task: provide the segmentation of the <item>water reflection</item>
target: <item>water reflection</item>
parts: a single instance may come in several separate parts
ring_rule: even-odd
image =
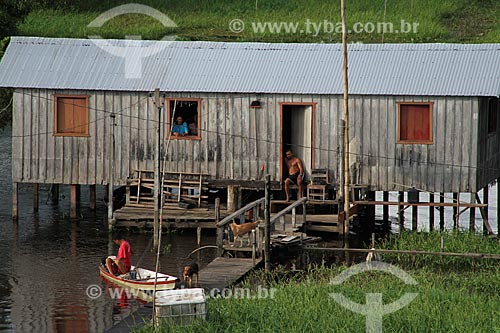
[[[138,299],[113,299],[108,292],[96,299],[87,298],[86,290],[89,285],[96,284],[104,289],[108,287],[100,278],[98,268],[101,258],[107,255],[117,253],[118,247],[110,241],[105,223],[107,211],[103,202],[104,188],[97,188],[97,208],[95,212],[88,209],[89,194],[87,187],[82,186],[81,206],[78,212],[79,220],[69,220],[69,188],[61,185],[59,205],[53,204],[50,200],[46,200],[50,186],[41,185],[39,212],[33,212],[33,201],[32,184],[22,184],[19,189],[19,222],[11,222],[11,204],[10,127],[0,130],[0,241],[0,257],[2,261],[0,268],[0,331],[33,332],[101,332],[109,328],[118,320],[143,304]],[[179,277],[181,268],[187,262],[185,258],[196,246],[196,233],[182,231],[163,236],[164,249],[170,250],[161,256],[160,265],[163,272]],[[133,263],[137,262],[147,247],[151,238],[150,234],[131,234],[127,236],[134,250]],[[155,255],[147,251],[140,266],[152,269],[155,263]],[[203,232],[202,245],[215,244],[215,235]],[[215,253],[206,251],[201,258],[202,265],[211,261]]]

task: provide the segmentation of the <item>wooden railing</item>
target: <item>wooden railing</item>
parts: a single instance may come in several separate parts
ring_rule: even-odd
[[[216,224],[217,228],[217,242],[218,254],[221,255],[224,249],[224,235],[227,234],[226,230],[231,222],[235,220],[240,220],[237,222],[243,222],[248,211],[253,210],[253,221],[261,220],[260,212],[265,203],[265,198],[261,198],[247,205],[226,217]],[[292,216],[292,227],[296,227],[296,208],[302,206],[304,226],[304,230],[306,227],[306,208],[307,198],[304,197],[294,202],[273,216],[270,221],[271,229],[275,228],[276,221],[281,221],[283,228],[283,232],[285,229],[285,215],[291,212]],[[252,235],[253,256],[261,254],[264,244],[264,230],[265,224],[263,221]]]
[[[307,199],[308,198],[304,197],[289,205],[272,217],[270,222],[271,226],[275,225],[276,221],[280,220],[282,224],[283,228],[283,232],[285,229],[285,215],[291,211],[292,215],[292,226],[296,228],[296,208],[301,205],[302,205],[303,219],[304,233],[305,232],[306,224],[306,207]]]
[[[162,171],[163,181],[164,204],[169,203],[173,204],[188,203],[196,207],[208,207],[208,197],[206,193],[208,189],[208,185],[207,180],[210,175],[199,173],[180,172]],[[126,204],[130,206],[152,206],[154,202],[154,186],[155,182],[154,175],[154,171],[150,170],[134,170],[134,177],[127,180],[126,189]],[[136,191],[132,196],[131,192],[132,188]]]
[[[229,215],[222,220],[216,224],[217,228],[217,240],[218,254],[222,255],[223,251],[224,235],[229,224],[230,223],[235,220],[239,220],[241,222],[245,220],[245,216],[248,211],[253,210],[253,220],[256,221],[260,219],[260,212],[263,207],[266,198],[262,198],[248,204],[240,209]]]

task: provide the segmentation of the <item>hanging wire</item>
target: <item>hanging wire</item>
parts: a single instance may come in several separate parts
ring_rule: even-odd
[[[352,157],[368,158],[375,158],[398,163],[416,163],[427,166],[432,166],[457,168],[480,171],[500,172],[500,167],[474,166],[449,163],[444,162],[418,161],[418,162],[411,158],[403,158],[386,156],[378,154],[355,152],[351,152],[348,154]],[[227,139],[238,139],[252,141],[256,141],[260,144],[269,144],[278,146],[282,145],[280,141],[269,139],[258,139],[248,135],[240,134],[235,134],[200,128],[200,124],[198,124],[198,130],[201,137],[201,133],[218,135]],[[340,154],[340,149],[336,149],[319,147],[313,147],[310,145],[287,143],[290,147],[312,149],[316,152],[322,152]],[[144,129],[138,129],[139,130],[156,129],[158,125],[158,121],[154,119],[150,119],[137,116],[129,115],[117,114],[117,116],[125,117],[135,119],[143,120],[157,125]],[[29,133],[22,135],[12,135],[12,138],[22,138],[37,135],[45,135],[54,134],[51,130],[50,132],[34,133]],[[146,96],[135,103],[119,110],[116,112],[120,112],[129,109],[148,98]],[[95,108],[89,108],[89,109],[111,114],[113,112]],[[121,128],[128,128],[137,129],[131,125],[123,125],[122,123]],[[496,151],[491,158],[493,159],[500,155],[500,151]],[[23,92],[23,94],[34,97],[44,98],[46,97],[38,96]],[[94,123],[105,118],[101,118],[88,123]],[[46,99],[54,101],[48,97]]]

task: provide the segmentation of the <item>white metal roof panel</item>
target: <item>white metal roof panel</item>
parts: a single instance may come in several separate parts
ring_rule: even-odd
[[[23,37],[13,37],[0,64],[0,87],[95,90],[136,91],[151,91],[157,87],[164,91],[191,92],[280,93],[323,94],[341,94],[343,89],[342,68],[342,50],[340,44],[302,44],[189,42],[110,40],[94,41],[90,39],[78,39]],[[499,96],[500,92],[500,44],[350,44],[349,49],[349,93],[354,94],[377,95]],[[100,43],[107,43],[108,47],[102,47]]]

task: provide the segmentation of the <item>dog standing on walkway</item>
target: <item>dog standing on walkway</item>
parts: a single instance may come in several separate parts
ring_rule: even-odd
[[[238,225],[233,221],[230,225],[232,232],[234,236],[234,241],[233,246],[235,245],[234,244],[238,238],[238,237],[243,236],[250,233],[253,230],[257,228],[258,222],[250,222]],[[243,241],[241,238],[241,246],[243,246]]]
[[[186,287],[188,288],[192,288],[192,284],[193,276],[196,276],[196,287],[198,287],[199,271],[199,267],[197,263],[193,262],[192,262],[188,265],[184,266],[183,271],[183,279]]]

